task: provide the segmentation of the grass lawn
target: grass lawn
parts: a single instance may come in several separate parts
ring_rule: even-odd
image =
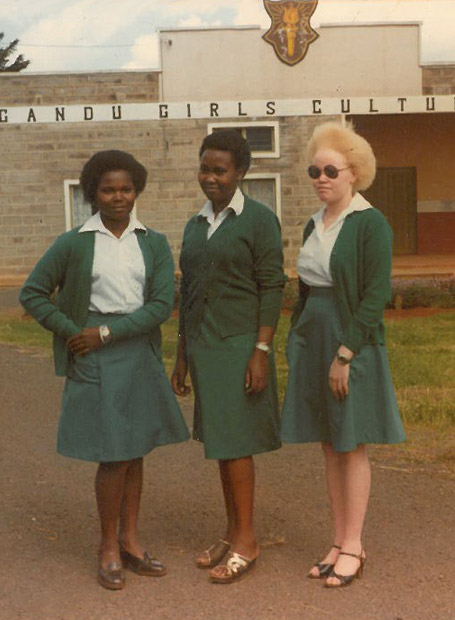
[[[390,455],[393,460],[399,459],[408,462],[442,464],[448,471],[455,472],[455,311],[429,317],[387,321],[387,339],[389,356],[400,409],[408,436],[408,442],[402,446],[384,447],[372,447],[372,454]],[[51,355],[51,335],[40,327],[32,320],[6,314],[0,316],[0,342],[18,346],[45,349]],[[275,342],[280,398],[284,393],[286,382],[287,366],[284,352],[290,317],[283,313]],[[172,318],[163,327],[163,357],[168,373],[172,370],[177,330],[177,319]]]

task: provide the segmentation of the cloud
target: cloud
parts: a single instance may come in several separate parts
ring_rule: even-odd
[[[158,68],[160,63],[159,59],[158,42],[158,37],[156,33],[142,36],[137,39],[131,53],[132,59],[123,65],[121,69],[128,70],[151,69]]]
[[[192,15],[187,18],[179,20],[178,27],[187,28],[191,28],[195,27],[196,28],[201,27],[201,28],[213,26],[217,26],[221,25],[221,20],[216,20],[212,21],[204,20],[198,15]]]
[[[112,2],[112,0],[76,0],[43,18],[38,19],[36,23],[27,28],[20,36],[21,43],[20,50],[26,57],[31,59],[30,71],[50,71],[112,69],[119,68],[132,50],[128,46],[136,37],[129,30],[137,20],[137,14],[127,2]],[[135,0],[135,7],[140,13],[146,8],[150,0]]]

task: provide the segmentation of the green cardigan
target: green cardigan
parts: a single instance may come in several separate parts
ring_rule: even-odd
[[[392,232],[384,215],[378,209],[372,208],[360,211],[355,211],[347,215],[334,245],[330,259],[330,268],[333,279],[335,292],[342,318],[343,336],[340,343],[356,353],[366,344],[385,344],[385,333],[383,319],[384,308],[391,298]],[[294,325],[304,306],[310,288],[299,279],[299,298],[290,323]],[[304,243],[315,227],[314,220],[310,219],[304,230]]]
[[[244,207],[240,215],[231,212],[212,236],[207,240],[208,221],[205,217],[198,215],[192,217],[185,228],[180,259],[180,266],[182,274],[180,310],[180,333],[198,335],[205,304],[209,306],[222,336],[226,336],[257,332],[259,326],[276,326],[280,313],[282,293],[286,279],[283,270],[283,257],[280,225],[277,217],[269,208],[245,196]]]
[[[38,262],[23,286],[19,298],[26,311],[44,327],[54,333],[54,359],[56,375],[66,375],[69,357],[66,340],[76,334],[80,333],[86,323],[90,299],[95,237],[95,231],[78,232],[79,227],[59,236]],[[143,231],[137,228],[136,233],[145,264],[145,276],[144,305],[138,309],[109,325],[114,340],[127,338],[150,332],[151,345],[160,356],[161,334],[159,326],[169,317],[172,311],[174,298],[174,266],[171,252],[165,236],[150,229]],[[56,288],[58,291],[55,302],[51,297]]]

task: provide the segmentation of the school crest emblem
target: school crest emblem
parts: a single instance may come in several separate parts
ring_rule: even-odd
[[[317,33],[310,25],[310,19],[318,4],[318,0],[263,0],[264,6],[272,21],[270,29],[263,35],[263,39],[272,45],[279,59],[283,62],[291,66],[296,64],[304,58],[308,50],[309,45],[319,37]]]

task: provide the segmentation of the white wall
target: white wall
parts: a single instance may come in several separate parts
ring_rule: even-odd
[[[419,24],[400,24],[402,25],[323,26],[318,30],[320,37],[310,45],[307,55],[299,64],[289,67],[278,59],[272,46],[262,39],[263,30],[256,27],[217,29],[164,30],[160,32],[160,44],[162,60],[162,99],[166,101],[254,99],[357,96],[420,95],[422,91],[422,78],[419,63]]]

